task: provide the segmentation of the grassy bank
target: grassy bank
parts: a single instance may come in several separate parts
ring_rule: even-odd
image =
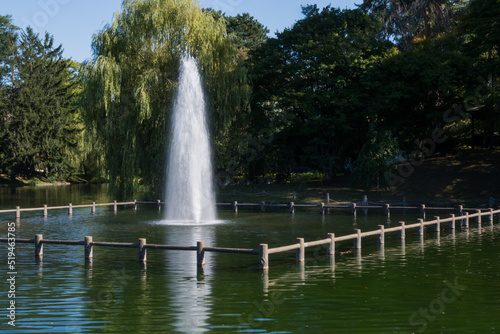
[[[57,180],[52,178],[48,178],[43,176],[38,176],[29,178],[27,177],[12,177],[8,175],[4,174],[0,174],[0,187],[8,187],[31,186],[39,186],[62,185],[79,184],[84,183],[88,183],[86,180],[78,176],[72,176],[64,180]]]
[[[328,192],[332,201],[347,202],[360,202],[365,194],[370,202],[401,202],[404,196],[409,203],[416,204],[423,203],[441,205],[467,204],[476,206],[488,203],[491,196],[500,200],[500,151],[471,151],[456,155],[428,157],[420,166],[413,166],[414,170],[409,176],[405,177],[392,189],[381,189],[378,193],[374,187],[370,188],[364,187],[355,182],[352,176],[346,176],[338,177],[331,182],[310,181],[282,184],[263,184],[243,185],[219,187],[218,201],[231,201],[235,200],[249,202],[267,201],[286,202],[292,201],[292,195],[295,190],[297,203],[306,202],[324,202]],[[410,166],[406,163],[406,170],[412,170]]]

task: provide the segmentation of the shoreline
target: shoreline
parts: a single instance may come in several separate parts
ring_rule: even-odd
[[[4,174],[0,174],[0,188],[7,188],[24,187],[39,186],[43,187],[52,186],[67,186],[75,184],[89,184],[90,182],[81,177],[77,176],[72,176],[67,179],[69,180],[57,181],[48,181],[47,178],[40,176],[31,178],[17,177],[13,178],[8,175]]]

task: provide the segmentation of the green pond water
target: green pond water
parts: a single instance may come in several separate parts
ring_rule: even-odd
[[[429,227],[423,239],[413,230],[408,230],[405,243],[398,240],[397,233],[386,234],[386,245],[378,246],[376,237],[363,238],[363,248],[360,252],[352,251],[352,241],[336,243],[338,254],[334,257],[327,256],[325,247],[306,248],[306,263],[296,264],[294,252],[270,255],[270,271],[258,271],[259,256],[206,253],[206,266],[197,267],[195,252],[180,251],[148,250],[147,264],[137,263],[137,249],[94,247],[94,260],[85,262],[83,246],[45,245],[42,261],[34,258],[34,244],[16,244],[15,298],[9,298],[8,244],[0,243],[2,286],[0,333],[500,333],[500,224],[496,215],[493,227],[484,218],[481,230],[474,222],[469,230],[458,229],[454,232],[444,227],[439,235]],[[137,238],[146,238],[148,243],[193,246],[202,239],[206,246],[242,248],[255,248],[265,242],[271,247],[293,244],[298,236],[308,241],[326,238],[327,233],[350,234],[355,227],[365,231],[377,229],[377,225],[396,226],[399,221],[414,223],[418,217],[415,212],[392,214],[389,220],[380,212],[359,213],[355,219],[349,212],[333,211],[323,216],[315,210],[298,209],[293,216],[283,209],[264,213],[245,208],[236,214],[229,210],[219,210],[220,223],[200,226],[168,225],[154,206],[139,206],[137,213],[126,207],[115,213],[109,208],[99,208],[94,216],[89,209],[75,209],[71,217],[66,210],[51,211],[45,219],[41,213],[23,213],[17,222],[11,214],[0,214],[0,237],[7,238],[8,226],[15,225],[15,235],[20,238],[34,238],[34,234],[43,234],[45,239],[83,240],[84,236],[93,236],[94,241],[137,242]],[[109,201],[105,194],[105,187],[73,186],[40,188],[0,188],[0,209],[48,205],[84,204]],[[15,327],[8,324],[9,306],[15,300]]]

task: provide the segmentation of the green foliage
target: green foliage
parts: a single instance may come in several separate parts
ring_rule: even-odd
[[[309,167],[329,179],[345,170],[345,161],[356,161],[358,178],[371,185],[388,168],[397,151],[411,152],[436,129],[445,129],[448,139],[440,148],[449,149],[472,147],[471,134],[493,137],[500,123],[499,88],[500,3],[496,0],[448,1],[406,1],[366,0],[357,10],[321,9],[314,5],[303,7],[304,18],[273,38],[267,38],[269,30],[247,13],[232,17],[220,12],[200,9],[195,0],[126,0],[113,22],[95,35],[93,41],[94,59],[88,64],[76,64],[62,58],[61,47],[54,47],[52,37],[46,35],[41,38],[28,29],[18,41],[17,31],[9,16],[0,16],[0,171],[12,174],[35,174],[42,171],[49,176],[63,177],[80,169],[93,175],[95,181],[109,179],[118,196],[130,198],[133,194],[159,198],[164,184],[166,146],[172,100],[176,90],[180,56],[187,51],[197,57],[203,75],[212,116],[212,130],[217,166],[226,173],[256,180],[262,175],[290,172],[298,167]]]
[[[125,0],[121,12],[115,16],[114,22],[95,35],[93,41],[94,59],[85,71],[86,93],[86,124],[94,133],[104,151],[107,168],[110,172],[110,182],[120,197],[131,197],[136,188],[146,188],[150,196],[160,197],[164,183],[166,139],[173,97],[177,83],[180,56],[187,51],[197,58],[206,83],[210,106],[213,113],[215,141],[223,141],[234,118],[245,106],[248,92],[245,83],[245,73],[236,56],[236,49],[227,34],[224,21],[214,19],[213,15],[202,11],[194,0]]]
[[[268,39],[267,35],[270,31],[246,12],[233,17],[226,17],[226,25],[228,33],[235,39],[234,43],[238,49],[245,50],[245,51],[252,50],[258,47]]]
[[[373,123],[367,137],[367,141],[363,146],[359,154],[357,161],[357,171],[356,175],[359,180],[363,182],[367,186],[371,186],[375,180],[376,181],[377,189],[385,182],[384,178],[380,179],[385,173],[391,170],[400,151],[398,143],[393,137],[390,131],[377,131],[373,125]]]
[[[12,24],[11,16],[7,15],[7,16],[0,15],[0,83],[2,87],[5,80],[4,76],[11,74],[13,69],[12,64],[13,57],[16,53],[17,43],[17,32],[18,28]]]
[[[269,159],[282,170],[295,166],[308,166],[322,171],[331,179],[336,169],[340,169],[345,159],[354,155],[352,151],[359,139],[351,134],[366,132],[368,126],[363,111],[357,108],[359,93],[352,89],[361,80],[361,74],[381,60],[385,51],[392,45],[377,38],[381,28],[377,22],[360,10],[341,10],[327,7],[321,11],[315,6],[309,6],[302,9],[306,17],[295,24],[291,29],[287,29],[275,39],[271,39],[252,55],[252,78],[254,86],[253,127],[259,130],[263,124],[272,122],[275,146],[269,149]]]
[[[430,137],[435,128],[442,128],[445,124],[445,111],[464,100],[464,85],[470,78],[472,67],[470,59],[453,50],[444,49],[427,40],[423,40],[420,44],[415,44],[413,49],[405,52],[391,52],[382,62],[365,73],[363,86],[370,90],[363,100],[368,117],[377,123],[378,128],[384,130],[390,130],[404,150],[410,151],[416,148],[415,141],[423,140]]]
[[[325,174],[315,171],[317,172],[292,173],[290,175],[290,182],[297,182],[316,181],[321,181],[325,179]]]
[[[252,50],[258,47],[268,39],[269,29],[263,25],[248,13],[238,14],[235,16],[228,16],[220,11],[216,11],[210,8],[202,10],[205,13],[210,13],[217,22],[221,21],[225,24],[226,30],[232,40],[234,46],[245,54],[250,50]]]
[[[500,14],[500,2],[496,0],[474,0],[470,2],[468,14],[463,17],[459,26],[459,32],[468,36],[468,39],[466,44],[467,52],[473,56],[478,57],[484,60],[490,60],[495,59],[498,65],[500,46],[500,27],[498,21]],[[498,72],[498,67],[492,66],[492,70]]]
[[[401,49],[406,50],[411,49],[412,41],[417,38],[435,38],[444,33],[451,31],[456,24],[458,19],[466,9],[466,0],[461,0],[364,0],[359,7],[364,10],[368,11],[380,20],[384,25],[384,37],[395,41]]]
[[[12,101],[11,99],[13,88],[9,81],[12,82],[13,65],[12,67],[13,57],[16,53],[17,43],[16,45],[17,36],[16,32],[18,28],[13,25],[10,16],[4,16],[0,15],[0,171],[5,170],[6,166],[7,152],[5,148],[9,145],[9,128],[8,126]]]
[[[16,77],[8,88],[7,102],[2,108],[2,112],[6,134],[3,138],[2,153],[3,157],[0,169],[12,175],[34,175],[42,171],[47,176],[52,175],[62,178],[73,172],[72,167],[69,163],[67,157],[72,155],[76,146],[76,139],[79,131],[76,110],[76,100],[73,93],[73,84],[69,69],[68,61],[62,58],[62,46],[54,47],[53,37],[48,34],[41,38],[29,27],[20,36],[17,53],[14,58],[12,64],[15,68]]]
[[[499,101],[500,91],[500,27],[499,23],[500,11],[500,1],[494,0],[474,0],[470,2],[468,14],[463,17],[458,28],[458,32],[464,36],[465,44],[464,48],[466,54],[472,57],[476,60],[476,84],[475,91],[471,95],[477,98],[476,105],[479,107],[473,112],[473,116],[479,120],[481,120],[484,125],[481,130],[488,134],[491,148],[493,143],[494,129],[500,127],[500,105]],[[481,82],[482,87],[481,94],[477,91],[478,78]]]

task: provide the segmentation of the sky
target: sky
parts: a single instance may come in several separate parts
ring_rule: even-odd
[[[14,24],[22,29],[31,26],[37,32],[43,34],[47,32],[54,37],[56,45],[62,44],[64,51],[63,56],[78,62],[82,62],[92,57],[91,48],[92,35],[101,30],[107,23],[111,23],[114,13],[120,11],[122,0],[0,0],[0,15],[11,15]],[[295,22],[303,17],[301,10],[301,5],[316,4],[320,9],[330,5],[336,8],[355,8],[355,4],[363,2],[360,0],[199,0],[200,6],[204,8],[212,8],[223,12],[230,16],[234,16],[243,13],[248,13],[270,30],[270,36],[275,36],[275,32],[280,32],[287,28],[292,27]]]

